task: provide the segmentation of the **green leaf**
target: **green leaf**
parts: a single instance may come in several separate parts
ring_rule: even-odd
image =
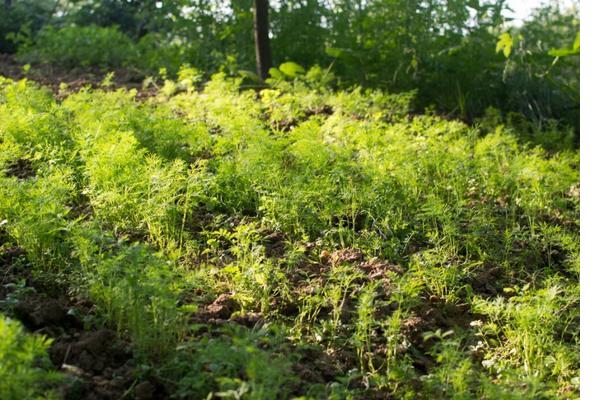
[[[340,57],[343,53],[343,52],[341,49],[332,47],[327,47],[325,50],[326,54],[332,57],[336,58]]]
[[[563,57],[571,55],[576,55],[580,53],[580,33],[578,32],[576,37],[571,48],[567,47],[561,48],[559,49],[553,48],[548,51],[548,54],[554,57]]]
[[[297,76],[299,74],[303,74],[305,73],[305,69],[301,66],[293,62],[286,62],[280,65],[279,70],[285,74],[287,76],[293,78]]]
[[[502,51],[505,57],[507,58],[510,56],[512,49],[514,42],[513,44],[513,39],[510,33],[506,32],[501,35],[500,36],[496,46],[496,53]]]
[[[270,68],[269,71],[271,78],[280,80],[285,78],[285,75],[279,70],[275,68]]]
[[[549,49],[548,53],[550,56],[557,57],[562,57],[578,53],[569,48],[565,48],[559,49],[554,48],[550,50]]]
[[[247,70],[239,70],[239,75],[250,80],[255,82],[259,82],[261,81],[259,76],[255,73],[251,71]]]

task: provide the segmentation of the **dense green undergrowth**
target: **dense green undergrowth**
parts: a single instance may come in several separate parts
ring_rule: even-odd
[[[552,119],[579,132],[579,3],[542,2],[519,22],[513,20],[509,2],[502,0],[431,0],[425,3],[417,0],[303,0],[305,1],[270,1],[269,26],[273,65],[293,61],[305,67],[319,65],[335,74],[337,88],[346,88],[358,85],[399,93],[419,89],[413,104],[420,112],[434,108],[439,112],[471,122],[484,114],[487,107],[492,106],[506,114],[517,112],[540,124]],[[8,0],[0,10],[0,53],[16,53],[20,63],[30,63],[34,72],[38,67],[55,71],[117,69],[134,79],[157,74],[162,67],[173,77],[185,63],[203,71],[205,80],[217,72],[233,73],[254,71],[256,66],[253,36],[253,0],[172,0],[165,2],[141,0]]]
[[[333,92],[311,84],[318,71],[292,81],[279,80],[261,92],[240,90],[240,81],[217,74],[198,92],[185,82],[169,82],[157,96],[138,102],[135,92],[83,90],[58,101],[47,90],[27,81],[0,80],[0,220],[10,242],[24,251],[34,275],[61,281],[72,293],[95,303],[97,323],[114,329],[132,343],[135,360],[174,398],[358,398],[547,399],[579,397],[579,152],[547,140],[553,135],[489,117],[476,127],[430,115],[411,115],[411,94],[387,95],[378,91]],[[10,370],[11,352],[0,363],[6,394],[26,380],[45,380],[38,370]],[[43,352],[44,342],[14,347],[9,336],[3,336],[0,345],[30,360]]]

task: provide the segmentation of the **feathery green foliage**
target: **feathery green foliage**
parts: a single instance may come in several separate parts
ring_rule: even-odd
[[[390,95],[374,90],[333,91],[322,85],[325,72],[315,70],[290,78],[272,78],[266,91],[243,91],[243,80],[217,74],[199,92],[185,82],[191,73],[182,73],[177,83],[183,90],[163,90],[144,102],[136,99],[135,92],[82,89],[57,103],[48,92],[27,81],[0,81],[0,106],[0,123],[0,220],[4,229],[42,274],[60,270],[74,281],[69,283],[96,304],[99,320],[132,341],[135,357],[177,398],[219,397],[230,398],[367,398],[380,395],[399,398],[528,399],[577,397],[579,369],[579,153],[568,145],[544,147],[534,139],[544,134],[532,125],[527,132],[491,114],[476,127],[430,115],[411,115],[414,93]]]
[[[59,382],[62,377],[57,373],[52,371],[46,350],[50,344],[50,340],[40,335],[33,335],[25,333],[20,323],[0,314],[0,397],[7,400],[30,399],[49,399],[58,398],[57,394],[49,390],[49,384]]]

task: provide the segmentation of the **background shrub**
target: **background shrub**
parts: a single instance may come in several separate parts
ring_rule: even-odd
[[[115,27],[104,28],[91,25],[86,27],[72,26],[57,28],[50,26],[45,27],[36,35],[33,43],[22,46],[19,50],[19,54],[22,59],[29,62],[37,62],[48,63],[70,68],[95,66],[103,68],[125,66],[130,64],[134,56],[133,41]]]

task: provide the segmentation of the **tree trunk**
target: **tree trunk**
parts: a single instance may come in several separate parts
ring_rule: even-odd
[[[269,34],[269,25],[268,14],[269,4],[268,0],[254,0],[254,26],[255,48],[257,73],[263,80],[269,77],[269,70],[272,65]]]

